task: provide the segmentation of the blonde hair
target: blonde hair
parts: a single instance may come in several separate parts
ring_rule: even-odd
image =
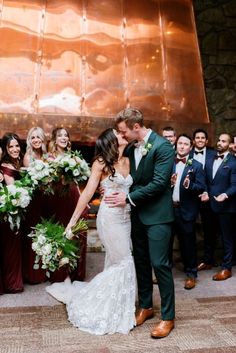
[[[29,155],[33,155],[33,150],[31,142],[32,135],[35,131],[42,142],[42,148],[41,146],[42,155],[47,153],[46,142],[46,137],[44,132],[42,128],[40,127],[32,127],[29,131],[27,136],[26,143],[27,146],[26,147],[27,153],[29,153]]]
[[[48,152],[54,156],[57,156],[58,154],[56,143],[56,139],[58,135],[58,133],[62,130],[66,131],[67,135],[69,139],[68,144],[66,148],[66,151],[70,151],[71,150],[71,146],[70,137],[69,133],[67,129],[60,127],[56,127],[52,132],[51,140],[50,141],[48,147]]]

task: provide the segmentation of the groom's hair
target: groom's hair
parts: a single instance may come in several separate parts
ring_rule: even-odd
[[[143,115],[141,111],[135,108],[126,108],[118,113],[116,117],[115,123],[116,127],[119,123],[124,122],[125,122],[128,127],[132,129],[135,123],[138,123],[141,127],[144,125],[143,120]]]

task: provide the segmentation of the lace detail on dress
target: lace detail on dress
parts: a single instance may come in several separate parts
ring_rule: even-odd
[[[97,228],[102,242],[106,250],[106,255],[104,271],[100,273],[88,283],[76,282],[71,283],[69,279],[62,283],[56,283],[46,288],[48,292],[59,300],[67,304],[68,318],[73,325],[84,331],[99,335],[118,332],[121,333],[128,333],[135,325],[135,305],[136,279],[133,258],[131,254],[130,226],[130,208],[128,204],[126,207],[110,208],[102,201],[99,210],[97,218]],[[132,179],[130,175],[125,178],[118,172],[114,178],[107,178],[103,180],[101,184],[105,189],[105,195],[117,191],[122,191],[127,192],[132,183]]]

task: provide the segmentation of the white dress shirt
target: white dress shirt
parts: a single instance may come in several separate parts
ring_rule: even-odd
[[[184,169],[186,165],[186,163],[184,163],[181,161],[179,161],[176,165],[176,170],[175,172],[177,175],[176,181],[174,186],[172,196],[172,200],[175,202],[180,202],[180,183]],[[188,156],[186,156],[186,160],[188,160]]]
[[[214,178],[218,169],[228,154],[230,152],[227,152],[223,154],[224,156],[223,160],[222,158],[218,158],[214,160],[213,167],[213,171],[212,176],[214,180]]]
[[[143,140],[138,142],[139,146],[137,147],[135,147],[134,151],[135,165],[137,171],[137,169],[139,164],[143,156],[142,154],[142,150],[145,144],[147,143],[150,136],[152,132],[152,130],[151,129],[147,129],[147,133],[143,139]],[[131,205],[136,206],[129,195],[128,193],[127,196]]]
[[[134,153],[135,161],[136,171],[137,169],[139,164],[143,156],[142,153],[143,148],[146,143],[147,143],[152,131],[153,130],[149,129],[148,128],[147,133],[143,139],[143,140],[138,142],[139,146],[135,148]]]
[[[202,150],[198,150],[197,148],[194,149],[194,153],[193,158],[199,162],[203,165],[203,169],[205,167],[206,157],[206,148],[205,146]],[[199,152],[203,151],[203,153],[195,153],[195,151]]]

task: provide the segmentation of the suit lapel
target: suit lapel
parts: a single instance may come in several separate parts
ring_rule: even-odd
[[[133,149],[130,156],[130,166],[131,174],[133,178],[133,179],[137,180],[140,175],[142,175],[143,168],[145,160],[146,156],[147,158],[148,152],[144,157],[143,155],[140,161],[137,170],[135,164],[134,151],[134,147]],[[155,139],[156,134],[152,131],[147,142],[153,144],[153,142]]]
[[[133,146],[130,152],[130,172],[133,178],[134,179],[136,175],[135,159],[134,156],[134,148]]]
[[[214,180],[217,175],[219,171],[220,172],[223,167],[224,167],[229,164],[227,164],[227,163],[230,158],[230,157],[229,153],[223,160],[216,172],[214,178],[213,178]],[[213,170],[213,167],[212,168]]]

